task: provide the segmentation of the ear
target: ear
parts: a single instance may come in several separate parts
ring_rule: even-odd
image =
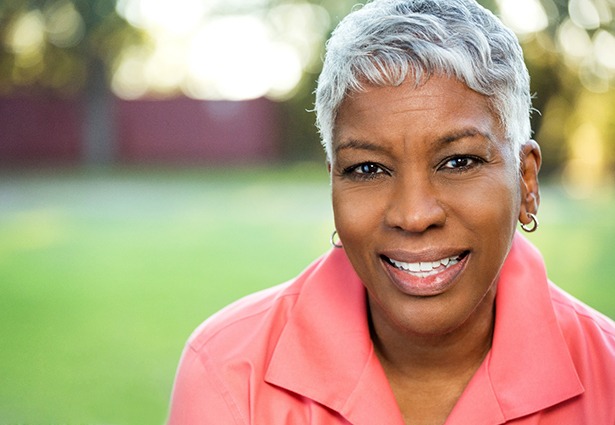
[[[532,220],[528,217],[528,213],[537,214],[538,209],[540,202],[540,197],[538,175],[541,166],[542,158],[540,148],[536,141],[530,140],[522,145],[520,155],[520,176],[521,198],[521,203],[519,215],[519,221],[524,224],[529,224]]]

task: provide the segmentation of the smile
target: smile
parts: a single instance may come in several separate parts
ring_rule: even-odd
[[[422,278],[437,274],[443,271],[447,268],[453,266],[461,261],[466,254],[467,253],[461,253],[463,254],[444,258],[434,261],[408,263],[396,260],[386,257],[385,258],[390,264],[401,270],[405,271]]]
[[[423,297],[439,295],[447,291],[454,286],[467,264],[470,253],[469,251],[464,251],[459,254],[432,260],[410,262],[406,262],[383,255],[381,255],[381,259],[390,280],[397,289],[407,295]]]

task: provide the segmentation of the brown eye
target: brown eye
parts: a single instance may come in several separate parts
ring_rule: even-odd
[[[354,172],[358,173],[359,174],[376,174],[384,172],[384,171],[381,167],[376,164],[372,163],[364,163],[359,165],[354,168]]]
[[[450,170],[462,171],[468,169],[472,168],[484,161],[482,161],[478,158],[473,157],[469,156],[456,156],[451,158],[450,158],[444,162],[442,168]]]
[[[390,174],[388,169],[378,163],[368,162],[356,164],[343,169],[342,174],[344,177],[354,181],[366,181],[376,179]]]

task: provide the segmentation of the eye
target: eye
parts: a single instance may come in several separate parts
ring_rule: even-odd
[[[351,178],[364,180],[369,179],[375,178],[388,172],[387,170],[379,164],[370,162],[364,162],[366,163],[356,164],[351,166],[344,169],[343,174],[344,175]]]
[[[379,165],[372,163],[364,163],[354,167],[353,171],[358,174],[374,174],[383,173],[384,171]]]
[[[462,155],[449,158],[443,162],[442,168],[447,170],[456,171],[464,171],[475,167],[484,161],[477,157]]]

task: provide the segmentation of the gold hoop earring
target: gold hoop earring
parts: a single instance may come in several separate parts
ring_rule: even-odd
[[[539,225],[539,223],[536,216],[535,215],[531,213],[527,213],[528,218],[530,218],[532,222],[527,224],[521,223],[521,227],[525,232],[530,233],[536,231]]]
[[[344,246],[340,243],[336,243],[335,241],[335,238],[337,234],[337,230],[334,230],[332,234],[331,233],[330,242],[331,246],[335,248],[341,248]]]

